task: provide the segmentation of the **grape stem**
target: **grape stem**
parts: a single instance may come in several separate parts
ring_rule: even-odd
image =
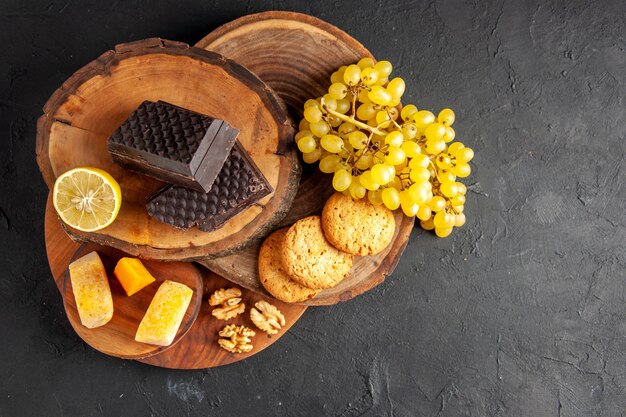
[[[383,137],[387,135],[387,133],[361,122],[357,120],[352,116],[347,116],[329,108],[322,97],[321,103],[323,110],[345,122],[350,123],[360,128],[368,131],[378,136],[383,136]]]

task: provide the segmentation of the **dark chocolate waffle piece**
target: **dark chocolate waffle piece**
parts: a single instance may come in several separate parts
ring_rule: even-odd
[[[174,185],[165,186],[149,197],[146,206],[149,215],[160,221],[181,229],[186,229],[195,226],[204,231],[212,231],[219,228],[231,218],[272,192],[272,188],[264,176],[239,142],[237,140],[223,166],[208,193],[201,192],[183,187]]]
[[[201,191],[208,192],[230,152],[237,138],[239,131],[224,121],[181,108],[162,101],[144,101],[108,139],[108,149],[114,161],[127,168],[152,176],[169,183],[180,185]]]

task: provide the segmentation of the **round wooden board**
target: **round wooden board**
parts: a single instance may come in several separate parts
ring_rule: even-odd
[[[353,63],[371,54],[366,48],[349,35],[332,25],[313,17],[299,13],[271,11],[245,16],[219,27],[197,43],[196,46],[219,53],[242,64],[259,76],[266,83],[284,100],[294,118],[299,117],[306,99],[323,95],[328,90],[330,74],[340,66]],[[383,252],[375,256],[355,258],[354,266],[350,275],[337,287],[320,292],[316,297],[303,303],[309,305],[327,305],[350,299],[380,284],[394,269],[407,243],[415,221],[396,210],[396,232],[392,244]],[[330,176],[320,173],[316,166],[308,166],[304,171],[302,179],[291,209],[279,227],[289,225],[303,217],[320,212],[327,198],[333,193]],[[259,245],[255,245],[243,250],[221,258],[203,260],[199,262],[242,286],[255,291],[265,293],[258,278],[257,260]]]
[[[242,360],[259,352],[274,343],[292,327],[306,310],[305,306],[284,303],[242,288],[243,299],[248,309],[244,314],[235,319],[228,322],[218,321],[211,316],[211,309],[206,301],[214,289],[233,286],[231,282],[203,268],[199,268],[203,279],[204,294],[197,319],[180,342],[166,350],[148,358],[139,361],[161,367],[179,369],[198,369],[221,366]],[[251,352],[244,354],[230,354],[219,347],[216,342],[217,332],[227,323],[244,324],[254,329],[248,315],[249,307],[263,298],[277,307],[285,316],[287,324],[278,335],[270,336],[259,330],[253,340],[254,348]],[[45,216],[45,240],[48,260],[52,275],[59,290],[62,294],[63,282],[68,266],[73,255],[81,244],[71,240],[64,231],[51,203],[51,198],[48,198]],[[105,246],[99,249],[106,251]]]
[[[121,211],[113,225],[94,233],[86,233],[67,227],[67,232],[75,238],[113,247],[143,258],[169,260],[188,260],[227,255],[256,242],[278,223],[290,207],[298,185],[300,169],[296,153],[292,145],[293,127],[283,103],[268,86],[244,67],[215,53],[183,44],[154,38],[120,45],[104,54],[75,73],[53,94],[44,107],[44,114],[38,121],[37,146],[37,161],[48,187],[52,188],[57,175],[77,166],[94,166],[108,171],[121,185],[123,196]],[[231,219],[221,228],[212,232],[203,232],[196,228],[182,231],[151,218],[145,208],[146,197],[163,185],[158,180],[123,169],[112,161],[107,150],[106,139],[143,100],[163,100],[197,112],[223,119],[240,130],[239,140],[254,160],[275,191]]]
[[[98,253],[106,269],[110,284],[114,308],[113,318],[105,325],[92,329],[87,328],[81,324],[72,287],[69,271],[66,271],[61,291],[67,316],[76,333],[88,344],[97,350],[108,355],[129,359],[140,359],[155,355],[176,345],[192,327],[200,311],[204,285],[201,273],[192,263],[182,262],[173,262],[143,261],[144,265],[150,272],[156,281],[130,297],[126,295],[118,280],[114,278],[113,271],[118,260],[127,255],[122,252],[111,248],[90,243],[81,245],[71,257],[70,263],[93,251]],[[184,284],[195,291],[173,343],[168,346],[156,346],[134,341],[137,329],[160,284],[166,280],[170,280]]]

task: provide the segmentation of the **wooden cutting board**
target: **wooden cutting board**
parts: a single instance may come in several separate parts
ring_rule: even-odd
[[[233,283],[204,268],[198,268],[202,276],[204,288],[200,310],[194,323],[178,343],[166,350],[144,359],[140,359],[141,362],[161,367],[180,369],[197,369],[221,366],[242,360],[255,354],[268,347],[284,335],[306,310],[306,306],[287,304],[242,288],[243,301],[247,306],[246,312],[235,319],[226,322],[216,320],[211,314],[212,309],[206,300],[215,289],[235,286]],[[63,296],[63,281],[72,256],[81,247],[81,243],[74,242],[67,235],[63,229],[52,205],[50,196],[46,204],[45,223],[45,239],[49,265],[54,279],[59,291]],[[253,340],[254,350],[245,354],[232,354],[220,348],[217,344],[217,333],[225,325],[230,323],[243,324],[258,331]],[[257,329],[249,319],[249,307],[259,300],[266,300],[276,306],[286,317],[286,325],[277,335],[271,336]],[[108,248],[100,248],[106,252]],[[97,250],[98,245],[92,247]]]
[[[330,74],[339,67],[357,62],[360,58],[372,55],[361,43],[335,26],[311,16],[293,12],[271,11],[241,17],[216,29],[194,46],[216,52],[240,63],[253,72],[269,85],[286,104],[294,120],[299,121],[305,100],[326,94],[329,83]],[[374,256],[356,257],[350,275],[336,287],[322,291],[314,298],[303,303],[309,305],[328,305],[348,300],[376,286],[392,273],[406,246],[414,224],[414,219],[404,216],[400,210],[395,210],[396,230],[392,243],[382,252]],[[334,191],[331,185],[332,176],[319,172],[316,164],[310,165],[304,164],[300,185],[293,203],[279,227],[287,226],[304,217],[320,213],[325,201]],[[260,244],[255,245],[223,257],[199,260],[201,264],[251,290],[266,293],[259,281],[257,261]]]

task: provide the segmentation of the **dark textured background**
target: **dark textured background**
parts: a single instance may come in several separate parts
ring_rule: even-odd
[[[0,1],[0,253],[0,416],[323,416],[626,416],[626,236],[625,3],[621,0],[598,2],[469,1],[395,2],[365,0],[354,2],[220,1],[166,2],[112,1]],[[444,241],[416,229],[395,273],[384,284],[356,300],[332,307],[310,309],[285,337],[269,349],[248,360],[222,368],[188,372],[167,370],[107,357],[86,346],[70,328],[48,269],[43,242],[43,212],[47,192],[34,160],[35,122],[46,99],[71,73],[117,43],[154,36],[194,43],[217,26],[241,15],[271,9],[290,9],[315,15],[342,28],[365,44],[377,57],[389,59],[408,84],[406,98],[422,108],[452,107],[457,113],[456,136],[476,150],[467,203],[468,225]]]

